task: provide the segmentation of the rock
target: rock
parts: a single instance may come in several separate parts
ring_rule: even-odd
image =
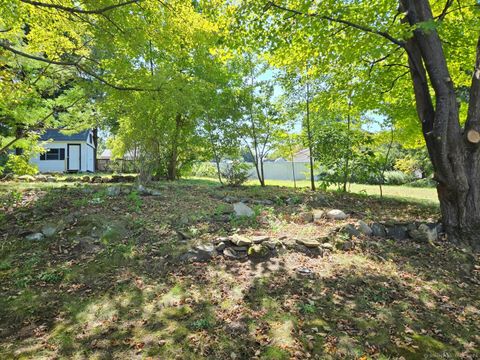
[[[320,245],[323,249],[332,251],[334,250],[334,246],[330,243],[324,243]]]
[[[314,209],[313,212],[313,221],[316,222],[320,221],[321,219],[325,217],[325,211],[316,209]]]
[[[8,173],[0,180],[5,181],[10,181],[14,180],[14,174],[12,173]]]
[[[41,182],[46,182],[47,180],[47,176],[42,174],[37,175],[35,176],[35,180]]]
[[[48,176],[46,179],[47,182],[57,182],[57,178],[53,176]]]
[[[254,244],[249,248],[247,253],[248,255],[249,256],[255,258],[262,258],[268,256],[270,252],[269,249],[261,244]]]
[[[313,275],[313,271],[311,269],[303,267],[300,267],[296,269],[297,272],[302,275],[306,276]]]
[[[265,235],[258,235],[260,236],[255,236],[251,237],[251,241],[255,244],[260,244],[266,241],[270,240],[270,237]]]
[[[233,205],[236,216],[240,216],[239,217],[243,216],[250,217],[255,215],[255,213],[252,209],[242,202],[238,202]]]
[[[143,196],[160,196],[161,194],[160,190],[152,189],[147,188],[140,184],[137,188],[138,193]]]
[[[246,237],[241,235],[236,234],[232,236],[231,235],[230,240],[234,245],[239,246],[249,246],[252,244],[252,240]]]
[[[107,196],[108,196],[112,197],[120,195],[121,190],[120,189],[120,188],[115,186],[111,186],[107,188],[106,191]]]
[[[385,226],[379,223],[373,223],[371,228],[372,230],[372,235],[376,237],[381,237],[385,238],[387,235],[386,231]]]
[[[86,182],[86,183],[90,182],[90,176],[85,175],[85,177],[84,175],[81,179],[82,182]]]
[[[215,247],[211,244],[202,244],[194,247],[194,250],[198,253],[211,257],[215,255],[216,253]]]
[[[18,177],[18,180],[28,182],[33,182],[35,181],[35,177],[34,177],[30,175],[23,175]]]
[[[93,176],[91,179],[91,182],[94,183],[100,183],[102,182],[102,178],[100,176],[96,175],[97,176]]]
[[[413,230],[409,232],[410,236],[415,240],[418,241],[427,242],[431,242],[437,240],[438,237],[437,226],[436,224],[429,225],[425,224],[421,224],[418,228],[417,230]]]
[[[230,239],[229,237],[219,237],[215,239],[211,242],[214,244],[218,244],[224,242],[222,243],[227,243],[231,240]]]
[[[206,262],[210,260],[216,255],[217,255],[216,251],[213,245],[209,244],[203,244],[197,246],[193,249],[182,255],[180,259],[183,261],[202,262]]]
[[[33,233],[26,236],[25,239],[29,241],[40,241],[44,239],[44,234],[42,233]]]
[[[388,237],[397,240],[404,240],[408,238],[407,229],[407,227],[403,225],[399,225],[397,224],[386,228],[387,236]]]
[[[326,215],[329,219],[336,220],[344,220],[348,217],[347,216],[342,210],[335,209],[327,212]]]
[[[58,231],[58,227],[56,225],[52,224],[45,224],[42,228],[42,232],[46,237],[50,237],[55,235]]]
[[[299,216],[302,221],[309,223],[314,221],[314,214],[311,212],[304,212],[299,215]]]
[[[235,259],[239,258],[237,253],[234,249],[226,247],[223,252],[224,256],[228,258]]]
[[[317,248],[321,245],[320,244],[317,240],[309,239],[297,239],[295,240],[297,244],[302,245],[308,248]]]
[[[360,237],[361,235],[360,231],[355,228],[356,227],[351,224],[348,224],[344,227],[343,227],[342,231],[346,233],[350,236]]]
[[[342,246],[342,248],[344,251],[348,251],[353,249],[354,247],[354,243],[351,241],[345,241]]]
[[[230,203],[234,203],[238,202],[238,199],[234,197],[230,196],[225,196],[223,199],[224,202]]]
[[[277,249],[276,248],[277,246],[281,246],[283,244],[281,243],[282,242],[269,240],[262,243],[262,244],[271,250]]]
[[[360,220],[359,220],[357,224],[357,227],[358,231],[364,235],[369,236],[371,236],[373,232],[371,227],[367,225],[364,221]]]
[[[218,252],[222,252],[226,247],[227,246],[225,242],[222,242],[218,243],[215,247],[215,248]]]
[[[231,248],[235,250],[237,252],[247,252],[248,248],[247,246],[232,246]]]

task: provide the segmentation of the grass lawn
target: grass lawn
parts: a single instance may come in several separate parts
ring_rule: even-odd
[[[400,199],[419,202],[429,204],[427,203],[438,204],[437,192],[435,188],[421,188],[405,186],[383,185],[383,196],[389,198]],[[355,184],[350,184],[349,189],[350,192],[358,194],[362,194],[370,196],[380,196],[380,191],[379,186],[375,185]],[[266,180],[266,184],[270,186],[294,187],[293,181],[281,180]],[[301,180],[296,182],[296,186],[299,188],[310,188],[310,182],[306,180]],[[259,184],[257,180],[248,180],[247,185],[255,186]],[[331,186],[328,190],[335,191],[337,187]],[[215,178],[210,180],[214,182],[218,182]],[[200,178],[192,178],[195,179],[202,179]]]
[[[421,243],[362,237],[352,239],[353,246],[344,252],[339,245],[347,241],[342,234],[331,233],[333,228],[362,219],[369,221],[435,221],[439,215],[435,204],[320,191],[313,193],[306,189],[248,186],[235,189],[225,188],[210,180],[190,179],[176,182],[160,182],[150,185],[160,191],[161,196],[142,196],[130,191],[132,184],[32,183],[28,184],[2,183],[0,187],[0,359],[123,359],[127,358],[178,359],[480,359],[480,286],[478,258],[444,241]],[[312,256],[287,245],[272,256],[261,260],[232,260],[219,256],[206,263],[190,263],[182,260],[182,254],[195,244],[205,243],[233,233],[269,236],[287,243],[297,238],[318,239],[332,243],[334,250],[321,256]],[[303,215],[309,210],[339,208],[350,214],[346,221],[307,222]],[[256,216],[248,219],[234,217],[226,197],[248,200]],[[26,240],[28,233],[40,231],[46,224],[56,227],[55,234],[40,241]],[[123,192],[109,196],[106,189],[117,185]],[[302,275],[298,270],[307,268],[311,275]],[[259,205],[260,201],[271,200],[271,205]]]

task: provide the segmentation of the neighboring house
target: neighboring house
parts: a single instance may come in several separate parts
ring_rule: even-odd
[[[37,165],[40,173],[51,172],[95,172],[95,146],[93,132],[92,130],[86,130],[76,134],[68,135],[61,133],[60,130],[50,129],[40,136],[39,142],[46,142],[41,144],[46,150],[46,152],[35,157],[30,160],[31,163]]]

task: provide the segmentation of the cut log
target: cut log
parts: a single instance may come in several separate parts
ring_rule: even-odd
[[[477,131],[472,129],[467,132],[467,138],[470,143],[476,144],[480,143],[480,132]]]

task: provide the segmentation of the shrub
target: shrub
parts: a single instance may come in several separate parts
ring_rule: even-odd
[[[192,170],[191,171],[192,175],[198,177],[202,177],[215,178],[217,175],[217,170],[214,164],[207,162],[197,162],[192,166]]]
[[[388,171],[384,173],[385,184],[390,185],[403,185],[408,183],[412,181],[412,177],[400,171]]]
[[[32,175],[37,174],[38,170],[36,166],[29,163],[30,157],[26,154],[18,155],[10,154],[6,163],[6,167],[7,171],[19,175]]]
[[[429,178],[422,178],[424,179],[419,179],[408,183],[408,186],[423,188],[432,188],[436,187],[437,184],[433,179]]]
[[[239,186],[243,184],[248,180],[250,168],[249,164],[242,162],[238,160],[234,160],[232,163],[228,164],[224,170],[223,169],[222,174],[228,186]]]

